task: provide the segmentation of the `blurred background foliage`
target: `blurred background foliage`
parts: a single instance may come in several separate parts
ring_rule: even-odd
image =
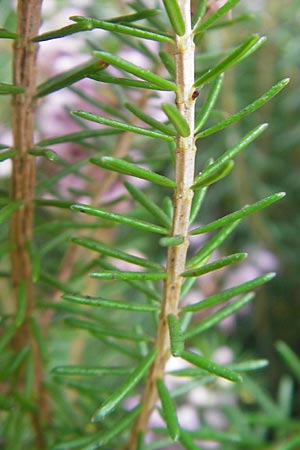
[[[215,114],[216,120],[230,115],[252,102],[280,79],[290,77],[291,81],[288,87],[263,108],[222,132],[199,142],[199,170],[207,159],[220,153],[259,123],[270,122],[269,130],[249,150],[238,157],[233,175],[211,188],[202,211],[205,223],[274,192],[287,191],[287,196],[275,205],[247,220],[227,243],[226,252],[248,250],[251,254],[251,264],[244,266],[244,273],[232,272],[212,281],[212,290],[226,284],[226,277],[247,279],[253,274],[275,269],[279,276],[258,293],[253,308],[238,318],[235,325],[224,329],[218,335],[212,334],[199,346],[209,353],[228,345],[236,352],[269,359],[271,367],[258,374],[259,384],[266,385],[274,398],[283,387],[282,375],[287,371],[275,349],[275,342],[285,340],[298,355],[300,351],[300,310],[299,303],[300,281],[299,273],[300,259],[300,179],[299,175],[300,109],[299,81],[300,77],[300,10],[298,0],[241,0],[237,10],[254,13],[251,19],[220,30],[208,32],[204,42],[200,45],[197,63],[202,68],[211,62],[212,55],[220,55],[252,32],[267,35],[267,42],[256,54],[228,72]],[[73,257],[75,262],[71,269],[64,263],[73,259],[65,240],[75,234],[72,230],[57,228],[57,236],[49,242],[43,233],[37,235],[36,246],[40,247],[43,271],[40,279],[41,305],[44,298],[59,298],[66,279],[74,283],[74,290],[82,290],[82,283],[77,276],[100,262],[82,253]],[[120,90],[85,82],[79,85],[80,93],[66,89],[55,94],[39,106],[37,140],[84,129],[82,123],[74,123],[65,107],[70,109],[83,102],[81,92],[85,92],[100,103],[119,108],[124,115],[129,113],[121,106],[126,99],[120,99]],[[81,63],[84,51],[88,56],[93,48],[132,52],[124,37],[120,39],[107,33],[89,33],[87,39],[82,35],[67,38],[61,43],[41,43],[39,76],[42,81],[48,76]],[[86,343],[85,336],[66,327],[62,329],[61,323],[67,312],[60,312],[58,304],[50,334],[48,358],[50,368],[63,363],[93,360],[100,352],[103,364],[109,364],[111,356],[91,338]],[[44,0],[44,31],[68,24],[68,16],[80,14],[102,18],[128,12],[127,1]],[[58,151],[62,168],[69,162],[79,162],[100,149],[103,153],[118,146],[118,136],[109,136],[100,140],[94,139],[84,148],[77,144],[53,147]],[[103,228],[92,231],[93,235],[100,236],[102,241],[116,240],[120,249],[124,243],[152,255],[152,259],[159,261],[162,250],[150,240],[145,242],[139,233],[115,235],[114,230]],[[86,186],[90,188],[88,195],[100,200],[100,194],[91,177],[99,177],[99,168],[91,171],[83,170],[80,176],[81,183],[71,178],[59,187],[62,199],[84,198]],[[167,143],[153,149],[149,141],[142,141],[144,163],[150,157],[161,172],[170,170],[166,163],[169,149]],[[7,40],[0,40],[0,79],[4,82],[11,82],[11,43]],[[10,144],[10,113],[9,100],[2,96],[0,106],[0,144]],[[48,221],[53,225],[69,218],[69,213],[64,210],[53,213],[51,209],[37,208],[36,227]],[[119,208],[127,208],[126,193],[115,180],[102,198],[102,202],[117,202]],[[15,14],[10,0],[1,0],[1,26],[14,30]],[[46,190],[48,178],[57,172],[52,163],[40,161],[38,178]],[[8,290],[5,280],[8,261],[4,258],[1,263],[0,289],[6,298]],[[9,162],[1,168],[0,190],[4,193],[7,189]],[[96,392],[88,391],[88,400],[76,399],[83,411],[89,411]],[[131,295],[129,287],[114,284],[114,296]],[[254,396],[255,387],[249,385],[244,400],[249,409],[253,408],[250,391]],[[299,414],[300,404],[299,395],[293,399],[294,418]],[[102,283],[101,295],[110,297],[111,284]],[[49,381],[53,396],[58,401],[61,394],[56,385]],[[134,350],[128,347],[128,355],[119,353],[120,360],[134,358]],[[151,192],[151,198],[161,203],[159,188]],[[119,317],[103,318],[99,312],[99,322],[119,321]],[[238,412],[234,418],[232,410],[227,410],[227,416],[238,425]],[[267,427],[260,433],[263,439],[275,431]],[[95,282],[91,280],[85,290],[95,293]],[[132,146],[131,157],[139,161],[141,157]],[[132,214],[144,219],[145,212],[137,209]],[[69,269],[56,281],[61,268]],[[1,232],[4,243],[7,231],[4,227]],[[230,443],[224,443],[222,449],[233,448]],[[83,392],[85,386],[77,387],[73,389]],[[2,304],[2,311],[7,312],[7,306]],[[65,361],[65,353],[69,354],[69,361]],[[148,101],[146,97],[140,99],[141,103]],[[201,95],[198,101],[201,106]]]

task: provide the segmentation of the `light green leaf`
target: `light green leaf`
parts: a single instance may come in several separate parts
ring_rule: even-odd
[[[20,94],[25,92],[25,89],[21,87],[10,84],[0,82],[0,95],[19,94]]]
[[[34,156],[40,156],[44,157],[53,162],[57,161],[58,160],[58,156],[56,152],[51,149],[42,148],[36,147],[35,147],[28,152],[28,153]]]
[[[227,366],[232,370],[240,372],[245,372],[252,371],[264,368],[268,366],[269,364],[268,360],[264,359],[258,359],[256,360],[249,360],[241,362],[233,363],[232,363]]]
[[[136,368],[123,385],[116,389],[114,394],[106,401],[103,404],[95,413],[93,416],[92,421],[100,421],[114,410],[128,395],[136,386],[139,382],[146,374],[150,368],[154,361],[157,353],[157,349],[155,348],[149,352],[149,354],[143,360],[140,365]]]
[[[199,302],[189,305],[183,307],[181,312],[196,311],[209,307],[211,307],[228,300],[236,296],[253,290],[269,281],[273,279],[276,273],[269,273],[258,277],[250,281],[241,284],[232,288],[227,289],[215,295],[209,297]]]
[[[79,117],[83,119],[102,124],[107,125],[120,130],[148,136],[165,140],[169,141],[173,141],[173,137],[148,129],[135,126],[127,123],[114,120],[110,119],[91,113],[83,111],[72,111],[72,115]]]
[[[137,201],[159,221],[161,225],[167,229],[171,229],[171,221],[164,211],[155,203],[142,191],[132,184],[126,181],[123,184],[134,199]]]
[[[230,370],[223,366],[221,366],[197,354],[187,351],[183,351],[181,355],[183,359],[200,368],[212,374],[229,380],[235,382],[242,382],[242,377],[236,372]]]
[[[222,73],[230,67],[235,64],[241,61],[244,55],[258,43],[259,37],[255,35],[248,38],[238,47],[234,50],[225,58],[218,64],[212,68],[207,71],[196,80],[193,87],[197,88],[209,82],[214,78]]]
[[[165,7],[168,16],[173,29],[173,30],[177,35],[182,36],[185,34],[185,23],[178,3],[177,0],[163,0],[163,3]]]
[[[167,316],[170,338],[171,354],[175,356],[180,356],[180,355],[184,349],[184,341],[180,323],[177,317],[173,314],[170,314]]]
[[[94,74],[90,75],[89,74],[89,78],[97,81],[106,83],[110,83],[114,85],[120,85],[124,87],[133,88],[140,88],[152,90],[156,91],[159,90],[164,91],[168,91],[172,90],[172,89],[156,85],[156,84],[131,78],[117,77],[101,73]]]
[[[258,99],[241,110],[237,113],[228,118],[223,120],[215,125],[201,132],[196,135],[196,139],[208,136],[221,130],[233,123],[241,119],[261,107],[265,104],[272,98],[280,92],[289,82],[289,78],[286,78],[275,85],[262,96]],[[197,131],[200,129],[198,127]]]
[[[224,15],[234,7],[241,0],[229,0],[220,8],[214,13],[208,17],[205,21],[198,21],[194,29],[194,33],[196,34],[202,32],[206,29],[213,25],[220,17]],[[203,15],[203,9],[205,8],[201,8]]]
[[[163,268],[160,264],[152,262],[147,259],[141,258],[111,247],[106,245],[103,243],[90,238],[84,238],[86,237],[80,238],[81,237],[72,239],[73,242],[77,244],[85,247],[105,255],[134,264],[151,269],[157,269],[161,270]]]
[[[231,255],[212,262],[195,269],[189,270],[186,271],[181,274],[182,277],[197,277],[202,275],[233,264],[237,263],[241,261],[247,257],[247,253],[237,253],[232,255]]]
[[[90,366],[75,365],[71,366],[57,366],[50,371],[56,375],[67,376],[73,375],[76,376],[96,376],[117,375],[129,374],[132,370],[132,367],[106,366],[107,367],[101,366]]]
[[[75,67],[71,69],[53,77],[41,84],[37,88],[37,97],[42,97],[49,94],[71,85],[76,82],[82,79],[87,77],[90,73],[98,72],[106,68],[107,64],[102,61],[97,61],[93,60]]]
[[[174,236],[164,237],[159,240],[159,244],[163,247],[177,246],[183,243],[185,239],[184,236],[178,235],[179,236]]]
[[[197,181],[195,190],[198,190],[207,187],[216,182],[219,181],[224,178],[231,173],[233,169],[235,164],[233,160],[229,160],[224,163],[224,164],[219,166],[218,169],[219,170],[215,169],[210,176],[208,176],[201,181]],[[200,173],[199,178],[201,175]]]
[[[179,423],[177,418],[176,409],[175,405],[167,388],[162,379],[157,379],[157,389],[159,397],[161,402],[163,417],[166,423],[169,434],[173,441],[177,441],[180,435],[180,428]]]
[[[277,193],[269,196],[257,202],[250,205],[245,206],[239,210],[225,216],[212,222],[211,223],[195,229],[190,232],[190,235],[195,235],[208,232],[229,224],[234,221],[239,220],[264,208],[279,200],[285,196],[285,193],[281,192],[282,193]]]
[[[91,158],[90,161],[94,164],[100,167],[120,173],[150,181],[159,185],[172,188],[176,187],[175,181],[151,171],[140,167],[135,164],[129,162],[125,160],[117,158],[105,156],[101,158]]]
[[[116,67],[120,69],[130,73],[142,79],[150,82],[165,89],[177,91],[177,87],[174,83],[167,80],[141,67],[127,61],[121,58],[105,52],[96,51],[94,52],[95,56],[99,58],[103,61]]]
[[[159,308],[151,305],[132,303],[121,301],[106,299],[99,297],[93,298],[95,297],[77,295],[75,294],[66,294],[61,297],[65,300],[75,303],[84,305],[89,306],[99,307],[108,309],[123,310],[141,312],[156,312]]]
[[[201,448],[197,445],[194,442],[189,432],[185,431],[186,430],[181,430],[180,439],[179,437],[180,442],[184,448],[184,449],[189,450],[201,450]]]
[[[263,124],[251,130],[247,135],[245,135],[237,145],[228,150],[212,164],[208,167],[205,171],[195,178],[194,184],[192,185],[192,189],[196,189],[203,186],[203,185],[207,179],[210,181],[212,180],[214,176],[218,176],[224,169],[224,164],[226,164],[236,155],[245,148],[258,137],[264,132],[268,125],[267,124]]]
[[[142,9],[137,12],[133,14],[131,14],[120,16],[115,17],[108,20],[111,23],[129,23],[135,21],[139,21],[145,19],[161,14],[162,11],[159,9]]]
[[[208,258],[213,252],[215,250],[220,246],[229,235],[233,232],[240,222],[239,220],[235,222],[231,223],[225,227],[203,246],[199,252],[189,260],[186,266],[187,269],[191,269],[198,268],[200,264]]]
[[[216,79],[212,85],[208,96],[201,109],[198,113],[198,116],[195,121],[195,129],[194,133],[196,134],[196,138],[198,137],[197,133],[205,124],[211,112],[214,107],[220,93],[224,78],[224,74],[220,74]]]
[[[167,278],[167,272],[145,272],[123,271],[112,271],[110,272],[91,273],[89,277],[96,278],[106,280],[125,280],[123,281],[130,280],[158,280]]]
[[[124,106],[137,117],[144,122],[163,133],[172,136],[176,136],[176,131],[163,123],[156,120],[144,113],[144,111],[134,105],[129,103],[125,103]]]
[[[216,312],[205,318],[200,322],[189,329],[187,331],[184,335],[185,339],[187,339],[203,332],[214,326],[240,309],[248,303],[253,300],[254,294],[251,292],[234,301],[230,304],[220,309]]]
[[[162,103],[162,108],[165,113],[174,127],[177,131],[180,136],[184,137],[188,137],[190,134],[190,128],[184,117],[182,116],[180,112],[175,105],[168,103]]]

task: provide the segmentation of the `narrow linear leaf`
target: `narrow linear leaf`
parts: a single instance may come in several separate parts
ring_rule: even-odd
[[[170,314],[167,316],[170,338],[171,354],[175,356],[180,356],[182,352],[184,349],[184,343],[183,336],[180,323],[177,317],[173,314]]]
[[[39,156],[44,157],[53,162],[57,161],[58,160],[58,156],[56,152],[51,149],[41,148],[36,147],[32,149],[28,152],[28,153],[34,156]]]
[[[91,273],[90,278],[96,278],[106,280],[125,280],[123,281],[130,280],[158,280],[167,278],[167,272],[144,272],[124,271],[114,271],[110,272]]]
[[[222,308],[208,317],[204,319],[199,323],[193,326],[185,333],[184,337],[187,339],[203,332],[214,326],[240,309],[244,306],[249,302],[253,300],[254,294],[250,292],[237,300],[226,306]]]
[[[150,181],[157,184],[167,187],[173,188],[177,187],[175,181],[151,171],[140,167],[134,164],[122,159],[111,157],[105,156],[101,158],[91,158],[91,162],[96,165],[103,168],[120,173]]]
[[[257,42],[244,53],[241,57],[238,62],[240,62],[247,58],[261,47],[266,42],[267,38],[264,36],[263,36],[259,38]]]
[[[124,106],[137,117],[144,122],[163,133],[172,136],[176,136],[176,131],[171,128],[163,123],[156,120],[149,116],[142,110],[134,105],[129,103],[125,103]]]
[[[106,83],[110,83],[114,85],[120,85],[124,87],[133,88],[140,88],[152,90],[156,91],[159,90],[164,91],[168,91],[173,90],[168,87],[168,88],[156,85],[157,84],[152,83],[131,78],[127,78],[121,77],[123,78],[113,77],[113,76],[101,73],[96,74],[88,75],[90,76],[88,77],[94,80]]]
[[[19,35],[4,28],[0,28],[0,38],[5,39],[16,39],[20,36]]]
[[[173,79],[176,75],[176,72],[174,60],[170,54],[164,51],[160,51],[159,54],[160,57],[164,65]]]
[[[167,229],[171,229],[171,221],[164,211],[155,203],[143,192],[135,186],[126,181],[123,184],[128,191],[134,199],[138,202],[158,220],[162,226],[163,226]]]
[[[0,209],[0,223],[7,219],[18,209],[22,206],[23,202],[24,201],[20,200],[18,201],[9,203]]]
[[[199,0],[198,2],[192,18],[192,25],[195,32],[195,29],[197,25],[202,19],[205,14],[207,7],[207,0]]]
[[[264,275],[263,275],[256,278],[247,282],[241,284],[232,288],[227,289],[223,291],[218,294],[211,296],[199,302],[186,306],[181,309],[182,312],[197,311],[209,307],[211,307],[228,300],[236,296],[253,290],[269,281],[273,279],[276,273],[269,273]]]
[[[194,222],[198,215],[200,211],[206,195],[207,191],[207,187],[206,187],[196,190],[195,190],[192,202],[192,205],[190,215],[189,223],[190,225]]]
[[[90,130],[77,132],[55,137],[45,139],[37,143],[37,147],[45,147],[50,145],[54,145],[67,142],[79,142],[83,140],[92,138],[97,137],[101,137],[110,135],[119,134],[121,131],[113,129],[112,130],[108,129],[104,129],[100,130]]]
[[[175,105],[168,103],[162,103],[162,108],[165,113],[174,127],[177,131],[180,136],[184,137],[188,137],[190,134],[190,128],[184,117],[181,114]]]
[[[173,141],[174,138],[172,137],[153,130],[139,127],[123,122],[118,121],[110,119],[91,113],[83,111],[72,111],[71,114],[75,116],[80,118],[112,127],[120,130],[134,133],[161,139],[169,141]]]
[[[218,233],[209,241],[205,244],[197,254],[189,260],[186,266],[187,269],[192,269],[196,268],[211,255],[213,251],[217,249],[224,241],[235,229],[239,225],[240,221],[235,222],[231,223],[225,227]]]
[[[233,169],[235,164],[233,160],[229,160],[224,163],[224,164],[219,166],[210,176],[208,176],[201,181],[197,181],[196,183],[196,187],[193,188],[197,190],[207,187],[216,182],[219,181],[231,173]]]
[[[216,22],[220,17],[224,15],[234,7],[241,0],[229,0],[220,8],[214,13],[210,16],[204,21],[199,21],[196,25],[194,29],[194,34],[196,34],[202,32],[206,29],[208,28]]]
[[[118,329],[109,328],[105,328],[96,323],[86,321],[73,318],[65,318],[65,323],[70,326],[86,330],[93,334],[101,336],[112,337],[122,340],[137,341],[137,342],[142,341],[151,341],[152,339],[147,336],[142,336],[138,334]]]
[[[72,210],[77,211],[84,213],[107,220],[114,222],[120,223],[131,226],[148,231],[160,234],[167,234],[168,230],[159,226],[140,220],[123,215],[103,210],[98,208],[92,207],[88,205],[79,204],[77,205],[72,205],[71,208]]]
[[[185,23],[178,3],[177,0],[163,0],[163,2],[173,30],[177,35],[182,36],[185,34]]]
[[[89,29],[100,29],[110,31],[115,33],[119,33],[137,37],[150,40],[161,42],[173,42],[172,37],[155,30],[151,31],[147,29],[143,29],[140,27],[132,25],[125,25],[114,22],[106,21],[78,16],[71,16],[70,19],[76,22],[86,24],[89,26]]]
[[[16,157],[17,151],[13,149],[10,149],[6,151],[2,151],[0,154],[0,162],[5,161],[5,160],[13,158],[15,155]]]
[[[276,345],[276,349],[290,369],[295,376],[300,382],[300,359],[298,355],[284,342],[283,341],[279,341]]]
[[[121,301],[106,299],[100,297],[92,298],[88,296],[83,296],[72,294],[65,294],[62,299],[75,303],[84,305],[105,308],[110,309],[143,312],[154,312],[158,310],[158,307],[152,305],[131,303]]]
[[[167,388],[162,379],[158,379],[156,383],[157,385],[157,389],[158,393],[161,403],[163,416],[166,423],[169,434],[173,441],[177,441],[180,435],[180,428],[179,423],[177,418],[176,409],[175,405]]]
[[[68,25],[59,29],[53,30],[42,34],[37,36],[32,39],[33,42],[40,42],[44,41],[51,40],[67,36],[83,31],[87,31],[92,29],[91,25],[86,21],[84,21],[74,24]]]
[[[21,87],[10,84],[0,82],[0,95],[19,94],[20,94],[25,92],[25,89]]]
[[[174,83],[167,80],[141,67],[127,61],[119,57],[110,54],[106,52],[94,51],[95,56],[99,58],[105,62],[125,71],[130,73],[144,80],[148,81],[164,88],[176,91],[178,87]]]
[[[71,366],[57,366],[50,371],[56,375],[69,376],[89,376],[120,375],[127,374],[131,372],[133,368],[113,366],[106,367],[102,366],[90,366],[75,365]]]
[[[212,164],[202,173],[196,177],[194,184],[192,185],[192,189],[197,189],[199,185],[201,188],[207,179],[210,180],[215,176],[217,176],[223,169],[225,164],[226,164],[235,156],[257,138],[264,132],[268,125],[267,124],[263,124],[251,130],[247,135],[245,135],[237,145],[228,150]]]
[[[151,269],[156,269],[160,270],[163,268],[160,264],[152,262],[147,259],[142,258],[135,256],[114,248],[110,247],[99,241],[90,238],[86,238],[73,238],[72,242],[100,253],[109,256],[134,264]]]
[[[233,264],[237,263],[241,261],[247,257],[247,253],[237,253],[232,255],[231,255],[212,262],[208,264],[202,266],[196,269],[189,270],[182,273],[181,276],[184,277],[197,277],[202,275]]]
[[[159,9],[144,9],[137,12],[137,13],[120,16],[115,17],[108,20],[111,23],[124,23],[143,20],[143,19],[147,19],[156,15],[161,14],[162,11]]]
[[[116,389],[115,393],[97,410],[93,416],[92,420],[93,422],[102,420],[118,406],[136,386],[139,382],[145,375],[153,363],[155,359],[157,353],[157,349],[155,348],[150,351],[148,355],[144,358],[142,362],[133,372],[128,378],[126,382],[121,387]]]
[[[250,205],[245,206],[239,210],[227,215],[208,224],[202,227],[199,227],[191,231],[190,234],[193,235],[204,233],[211,231],[223,226],[227,225],[232,222],[241,219],[262,209],[266,207],[279,200],[285,196],[285,192],[281,192],[269,196],[257,202]]]
[[[210,30],[215,30],[221,28],[229,27],[236,24],[237,23],[251,20],[255,19],[256,15],[251,13],[245,13],[247,14],[242,14],[228,20],[220,21],[212,26],[211,28],[210,26]]]
[[[187,351],[183,351],[181,355],[183,359],[200,368],[212,374],[229,380],[235,382],[242,382],[242,377],[237,373],[215,363],[197,354]]]
[[[161,238],[159,241],[159,244],[163,247],[177,246],[182,244],[183,243],[185,239],[184,236],[179,235],[177,236],[173,236]]]
[[[245,40],[241,45],[234,50],[225,58],[218,64],[212,68],[207,71],[196,80],[193,87],[198,88],[204,84],[209,82],[214,78],[222,73],[230,67],[235,64],[241,61],[244,55],[258,42],[259,38],[257,35],[254,35]]]
[[[233,363],[229,365],[228,366],[229,369],[240,372],[245,372],[252,371],[264,368],[268,366],[269,365],[269,361],[265,359],[259,359],[255,360],[250,360],[242,362]]]
[[[91,73],[98,72],[106,68],[107,66],[106,62],[94,60],[87,62],[53,77],[41,84],[37,88],[37,97],[42,97],[49,94],[71,85],[80,80],[86,77]]]
[[[197,138],[200,135],[197,135],[198,131],[204,126],[211,112],[215,105],[220,93],[224,78],[224,74],[220,74],[213,83],[208,96],[204,104],[198,114],[198,116],[195,121],[195,132]]]
[[[196,139],[208,136],[221,130],[233,123],[239,120],[253,112],[264,105],[272,98],[276,95],[288,84],[290,79],[286,78],[287,79],[282,80],[275,85],[262,96],[235,114],[228,118],[205,130],[201,132],[196,135]],[[196,129],[196,133],[197,132],[200,128]]]

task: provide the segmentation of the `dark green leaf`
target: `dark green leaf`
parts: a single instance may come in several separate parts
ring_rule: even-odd
[[[211,112],[214,107],[219,95],[223,83],[224,75],[225,74],[221,74],[221,75],[217,77],[213,84],[211,88],[208,96],[201,109],[198,113],[198,116],[195,121],[195,129],[194,133],[196,134],[196,138],[198,137],[197,133],[205,124]]]
[[[0,82],[0,95],[15,94],[20,94],[25,92],[25,89],[21,87],[10,84]]]
[[[108,135],[118,134],[122,131],[111,129],[104,129],[100,130],[90,130],[77,132],[55,137],[45,139],[37,143],[37,146],[41,147],[58,144],[68,142],[79,142],[86,139],[97,137],[107,136]]]
[[[166,125],[162,122],[156,120],[144,113],[144,111],[134,105],[129,103],[125,103],[124,106],[131,112],[141,120],[156,129],[165,134],[172,136],[176,136],[176,134],[177,134],[175,130]]]
[[[137,12],[137,13],[114,17],[115,18],[110,18],[108,21],[111,23],[124,23],[142,20],[145,19],[149,19],[147,18],[155,16],[163,12],[159,9],[143,9]]]
[[[105,74],[101,73],[97,73],[99,74],[93,74],[88,77],[97,81],[106,83],[110,83],[114,85],[120,85],[124,87],[133,88],[139,88],[148,89],[156,91],[158,90],[167,91],[172,90],[172,89],[156,85],[156,84],[131,78],[120,78]]]
[[[208,264],[203,265],[198,268],[186,271],[181,274],[182,277],[197,277],[202,275],[233,264],[237,263],[241,261],[247,257],[247,253],[237,253],[220,259],[212,262]]]
[[[112,271],[110,272],[91,273],[89,277],[96,278],[106,280],[121,280],[125,281],[130,280],[158,280],[167,278],[167,272],[145,272],[123,271]]]
[[[163,3],[165,7],[168,16],[173,29],[173,30],[177,35],[182,36],[185,34],[185,22],[182,15],[180,7],[177,1],[178,0],[163,0]]]
[[[161,403],[163,416],[167,426],[168,431],[172,440],[177,441],[180,435],[180,428],[177,417],[176,413],[176,409],[173,401],[169,392],[162,379],[157,379],[157,387],[158,393]]]
[[[20,36],[19,35],[8,30],[3,28],[0,28],[0,38],[9,39],[16,39]]]
[[[165,113],[174,127],[177,131],[180,136],[184,137],[188,137],[190,134],[190,128],[184,117],[182,116],[180,112],[175,105],[168,103],[162,103],[162,108]]]
[[[5,161],[5,160],[13,158],[15,155],[16,157],[17,151],[13,149],[10,149],[6,151],[2,151],[0,154],[0,162]]]
[[[155,359],[157,353],[157,349],[155,348],[150,351],[148,355],[144,358],[142,362],[133,372],[128,378],[126,382],[120,387],[116,389],[114,394],[97,410],[93,416],[92,420],[97,421],[101,420],[114,410],[128,395],[136,386],[149,370]]]
[[[216,168],[211,175],[206,177],[202,181],[197,181],[196,183],[196,187],[193,188],[196,190],[202,189],[204,188],[218,181],[219,181],[231,173],[234,167],[234,160],[230,160],[219,166],[217,170]]]
[[[299,381],[300,383],[300,359],[298,355],[284,342],[280,341],[276,344],[276,348],[279,353],[292,372]]]
[[[122,310],[142,312],[154,312],[158,310],[158,307],[150,305],[144,304],[131,303],[123,301],[112,300],[99,297],[94,298],[89,296],[84,296],[73,294],[65,294],[62,298],[65,300],[79,304],[90,306],[105,308],[109,309]]]
[[[184,349],[184,341],[180,323],[177,317],[173,314],[169,314],[167,317],[168,321],[169,332],[170,338],[171,354],[175,356],[180,356],[180,355]]]
[[[77,376],[92,376],[121,375],[130,373],[133,369],[130,367],[125,367],[111,366],[107,367],[95,366],[84,366],[80,365],[76,366],[58,366],[52,369],[52,373],[56,375],[68,376],[72,375]]]
[[[88,31],[92,29],[90,22],[84,21],[78,23],[74,24],[68,25],[59,29],[53,30],[42,34],[37,36],[32,39],[33,42],[39,42],[56,39],[59,38],[74,34],[83,31]]]

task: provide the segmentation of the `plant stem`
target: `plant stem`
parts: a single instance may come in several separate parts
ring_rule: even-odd
[[[34,310],[34,299],[31,262],[27,244],[32,240],[33,214],[33,202],[35,183],[35,159],[28,152],[33,146],[34,118],[34,99],[36,88],[36,67],[37,45],[31,42],[32,37],[38,34],[38,30],[41,22],[41,10],[42,0],[19,0],[17,7],[17,31],[19,38],[15,40],[13,51],[13,84],[25,88],[25,93],[13,95],[12,108],[13,147],[17,153],[13,161],[11,184],[11,201],[22,200],[22,205],[13,215],[11,221],[11,241],[13,245],[11,253],[12,279],[15,304],[17,309],[20,286],[25,285],[27,302],[25,317],[14,338],[12,344],[17,352],[27,344],[31,345],[34,363],[34,396],[39,407],[40,413],[31,413],[32,424],[35,431],[37,449],[46,448],[42,431],[41,422],[45,413],[45,404],[42,386],[42,363],[38,348],[30,330],[29,320]],[[25,382],[23,373],[21,373],[18,384],[21,390]]]
[[[144,406],[142,412],[133,426],[127,449],[132,450],[136,449],[138,434],[146,432],[150,416],[154,408],[157,397],[156,380],[163,376],[165,366],[170,354],[170,347],[167,317],[170,314],[178,315],[178,306],[182,281],[180,274],[184,271],[188,246],[188,229],[190,212],[193,193],[190,187],[193,183],[194,175],[195,152],[194,135],[194,99],[192,99],[194,78],[194,45],[191,24],[191,13],[190,2],[185,0],[178,0],[185,23],[186,33],[182,36],[176,36],[175,54],[177,94],[176,104],[181,114],[189,125],[191,133],[189,137],[184,138],[178,135],[176,153],[176,179],[177,187],[174,193],[174,213],[172,231],[172,236],[180,235],[184,237],[183,243],[169,248],[167,259],[167,269],[168,276],[165,283],[164,294],[156,341],[156,345],[158,349],[158,354],[147,379],[144,393],[141,400]]]

